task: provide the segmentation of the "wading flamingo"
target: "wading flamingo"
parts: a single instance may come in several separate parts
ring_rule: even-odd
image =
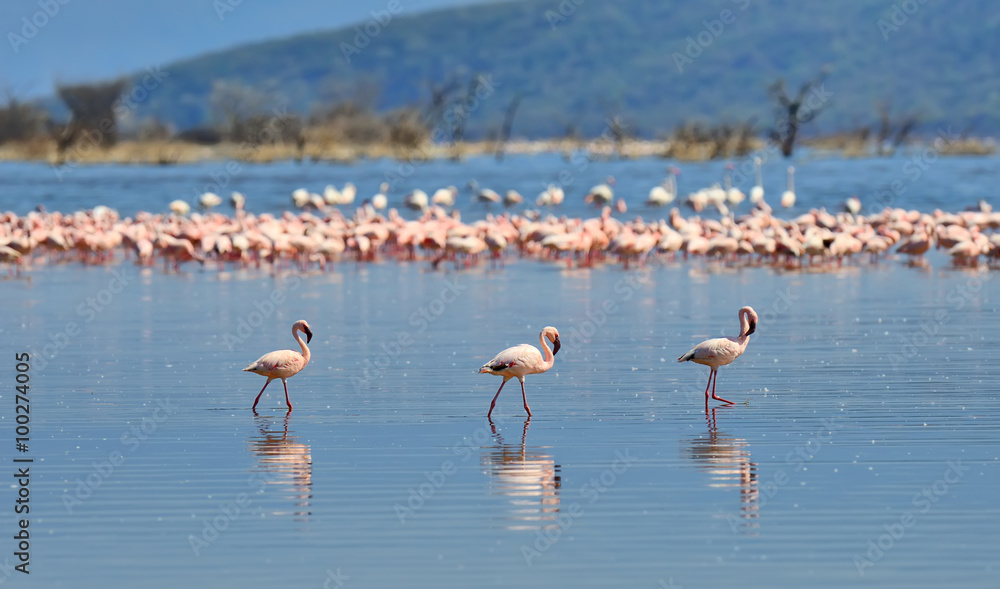
[[[787,188],[780,198],[780,203],[782,207],[789,208],[795,205],[796,200],[796,196],[794,188],[794,176],[795,170],[793,166],[789,166],[787,172]]]
[[[307,344],[312,339],[312,332],[306,320],[299,320],[292,325],[292,335],[299,344],[301,349],[301,353],[291,350],[281,350],[268,353],[258,359],[243,370],[266,376],[268,380],[257,396],[252,408],[254,412],[262,394],[273,379],[280,379],[284,385],[285,397],[288,410],[292,411],[292,406],[289,400],[286,380],[301,371],[309,362],[311,354]],[[304,343],[299,335],[299,331],[306,333],[306,340]]]
[[[711,398],[730,404],[734,402],[716,396],[713,376],[717,383],[717,370],[721,366],[730,364],[744,352],[749,340],[749,336],[755,332],[758,316],[750,306],[744,306],[739,311],[741,329],[738,338],[727,337],[708,339],[678,358],[678,362],[693,361],[711,368],[709,380],[706,386],[705,397],[707,407],[709,396],[709,384],[712,390]]]
[[[540,344],[544,352],[544,356],[534,347],[528,344],[523,344],[508,348],[498,354],[481,368],[479,372],[503,376],[503,381],[492,401],[488,414],[489,419],[495,406],[496,401],[503,387],[509,379],[517,377],[521,385],[524,408],[530,418],[531,413],[526,400],[524,385],[524,377],[529,374],[537,374],[544,373],[554,365],[554,357],[561,347],[558,330],[554,327],[548,325],[540,333],[539,338]],[[553,343],[553,350],[549,349],[546,339]]]
[[[756,184],[752,187],[750,195],[750,201],[752,204],[756,204],[764,199],[764,190],[762,184],[762,178],[761,165],[762,161],[760,157],[754,157],[753,164],[754,162]]]

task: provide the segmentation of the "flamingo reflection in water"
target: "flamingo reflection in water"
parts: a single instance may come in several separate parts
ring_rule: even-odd
[[[311,446],[298,442],[296,436],[290,435],[289,426],[291,411],[285,414],[282,424],[272,423],[273,416],[254,416],[261,435],[249,437],[248,446],[257,459],[257,464],[251,477],[252,482],[258,490],[266,490],[266,485],[275,485],[274,489],[284,491],[280,499],[291,499],[294,507],[289,511],[275,509],[272,513],[276,515],[291,514],[296,521],[309,521],[311,514],[312,484],[312,469]]]
[[[744,534],[753,535],[757,534],[759,511],[759,494],[757,464],[751,461],[748,443],[745,439],[733,437],[718,431],[716,424],[716,410],[721,408],[713,408],[705,413],[708,427],[708,435],[689,440],[686,449],[686,456],[693,460],[700,469],[708,472],[711,476],[710,488],[729,488],[738,487],[740,491],[740,509],[742,522],[738,522],[735,516],[727,513],[726,518],[735,531],[739,529]],[[722,406],[721,410],[726,410],[728,406]]]
[[[509,508],[508,519],[512,522],[502,527],[512,530],[532,530],[549,529],[557,526],[557,518],[560,508],[561,466],[555,463],[553,456],[545,453],[543,447],[528,447],[525,442],[530,422],[530,417],[524,423],[520,443],[506,443],[491,419],[490,425],[496,443],[492,448],[485,448],[480,462],[491,479],[491,494],[509,498]]]

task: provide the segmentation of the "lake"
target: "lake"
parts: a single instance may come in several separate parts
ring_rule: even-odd
[[[740,586],[996,587],[998,566],[1000,459],[1000,348],[995,271],[952,269],[939,253],[927,268],[909,268],[896,259],[834,272],[798,272],[660,260],[628,270],[612,265],[568,270],[562,264],[510,259],[504,269],[433,270],[428,263],[344,263],[326,274],[188,267],[177,273],[131,266],[49,265],[1,281],[2,337],[10,343],[1,415],[11,458],[30,458],[30,577],[14,571],[16,543],[8,539],[0,576],[22,586],[392,587],[551,586],[705,587]],[[172,198],[189,198],[219,164],[162,168],[110,166],[75,169],[60,182],[45,165],[4,163],[1,208],[24,212],[38,202],[58,211],[108,204],[124,213],[164,209]],[[837,206],[850,194],[866,195],[900,177],[908,182],[893,205],[954,210],[992,196],[997,158],[939,159],[914,181],[903,172],[904,156],[886,160],[805,159],[796,163],[800,209]],[[247,193],[250,210],[282,210],[292,188],[350,181],[373,193],[389,162],[364,162],[348,167],[288,163],[248,167],[231,187]],[[568,162],[547,156],[424,164],[399,187],[462,184],[470,178],[499,189],[513,184],[532,198]],[[485,416],[501,379],[476,371],[505,346],[537,342],[543,326],[557,326],[563,344],[551,371],[525,379],[533,417],[527,421],[515,381],[503,388],[491,423]],[[761,319],[744,356],[719,371],[718,394],[737,404],[704,408],[707,368],[675,359],[703,339],[738,333],[737,310],[754,306]],[[265,379],[240,370],[266,351],[296,347],[289,329],[298,318],[310,321],[312,362],[287,384],[294,411],[286,414],[280,382],[269,385],[255,415],[249,409]],[[662,178],[665,161],[594,162],[577,174],[576,186],[590,186],[612,173],[640,215],[647,188]],[[14,450],[16,353],[30,353],[30,437],[26,453]],[[721,163],[682,165],[681,192],[713,182]],[[780,192],[782,162],[765,167],[767,192]],[[561,214],[584,214],[580,191],[569,194]],[[468,219],[486,211],[466,201],[460,207]],[[19,486],[14,477],[5,499],[13,510]],[[17,535],[15,518],[7,516],[4,535]]]

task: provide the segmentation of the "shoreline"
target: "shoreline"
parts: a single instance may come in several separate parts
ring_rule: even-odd
[[[125,140],[105,150],[77,143],[60,154],[54,139],[0,144],[0,162],[43,162],[54,166],[87,164],[154,165],[167,166],[222,161],[239,161],[249,163],[269,163],[287,161],[304,161],[347,164],[363,160],[384,159],[403,161],[463,160],[470,157],[497,156],[497,143],[492,141],[463,142],[456,144],[429,144],[413,147],[401,147],[381,144],[355,145],[308,143],[303,146],[285,143],[270,144],[224,143],[205,145],[175,141],[143,141]],[[561,154],[567,160],[581,153],[591,160],[655,158],[679,162],[720,161],[741,159],[769,149],[767,142],[755,138],[750,145],[750,151],[737,153],[727,149],[723,156],[714,156],[717,146],[708,143],[684,144],[668,140],[629,140],[618,144],[606,138],[588,140],[555,139],[510,141],[503,147],[503,155]],[[934,145],[933,140],[910,143],[889,154],[878,154],[872,145],[846,142],[839,136],[802,140],[800,149],[833,157],[854,158],[886,158],[918,151],[933,145],[938,154],[946,156],[988,156],[997,154],[997,142],[992,138],[961,139],[944,146]]]

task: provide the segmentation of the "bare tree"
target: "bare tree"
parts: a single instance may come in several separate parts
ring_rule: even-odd
[[[219,80],[214,82],[209,100],[216,117],[222,122],[223,133],[227,135],[229,140],[236,142],[242,141],[248,136],[252,136],[261,119],[267,119],[266,114],[276,101],[270,94],[236,81]]]
[[[419,109],[415,107],[405,107],[392,112],[386,116],[385,121],[389,128],[389,142],[395,147],[412,150],[418,148],[429,139],[429,130],[425,124]]]
[[[7,101],[5,106],[0,107],[0,144],[9,141],[25,141],[41,136],[44,128],[48,122],[48,117],[43,110],[29,103],[20,102],[9,89],[7,93]]]
[[[430,98],[427,106],[424,110],[424,115],[428,128],[443,128],[443,120],[446,110],[453,100],[452,95],[457,91],[461,84],[456,76],[451,76],[446,80],[439,84],[429,84]]]
[[[127,86],[126,81],[122,79],[109,82],[68,86],[64,85],[57,86],[57,93],[71,113],[71,119],[56,142],[60,153],[82,137],[99,146],[106,148],[116,144],[118,137],[117,123],[113,107]]]
[[[446,117],[451,119],[452,136],[451,140],[452,146],[456,145],[464,140],[465,128],[468,121],[478,88],[483,84],[483,77],[477,74],[470,77],[465,87],[464,94],[460,95],[451,105],[451,117]]]
[[[502,161],[504,157],[505,144],[509,141],[515,116],[523,96],[519,91],[511,100],[506,110],[499,134],[495,156],[498,161]]]
[[[631,126],[622,115],[622,99],[620,95],[611,99],[599,98],[599,105],[603,108],[605,115],[605,128],[602,135],[602,139],[610,139],[613,145],[614,153],[616,158],[621,158],[623,153],[626,141],[632,137],[633,133],[629,130]]]
[[[801,126],[813,120],[829,104],[823,96],[814,103],[806,104],[807,99],[819,92],[828,73],[827,69],[823,68],[816,78],[803,84],[794,98],[789,96],[783,79],[778,80],[770,86],[768,91],[771,99],[775,104],[775,126],[769,131],[770,138],[781,146],[782,155],[789,158],[793,153],[796,139]]]
[[[901,114],[893,121],[891,114],[891,102],[887,99],[877,103],[876,107],[879,114],[879,126],[876,138],[876,153],[883,156],[891,156],[906,139],[919,122],[919,113],[915,111]]]
[[[739,125],[737,129],[737,137],[733,155],[740,157],[748,155],[753,149],[753,139],[756,123],[756,117],[752,117]]]

